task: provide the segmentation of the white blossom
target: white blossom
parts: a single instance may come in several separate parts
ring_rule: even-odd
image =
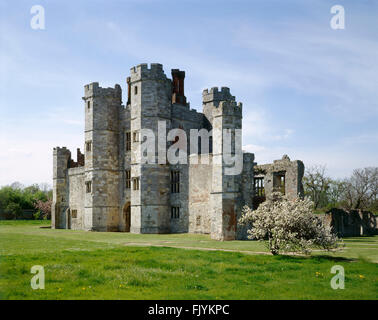
[[[279,193],[273,193],[271,197],[264,202],[260,204],[256,210],[252,210],[247,206],[244,207],[242,216],[239,221],[240,224],[249,225],[252,227],[248,230],[248,239],[266,240],[270,251],[275,255],[281,252],[302,252],[308,254],[314,248],[320,248],[328,250],[339,247],[339,239],[332,232],[330,226],[326,226],[319,217],[313,214],[313,202],[307,198],[303,200],[299,198],[291,200]]]

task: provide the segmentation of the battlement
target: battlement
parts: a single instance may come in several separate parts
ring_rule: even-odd
[[[83,98],[84,100],[88,98],[104,96],[102,97],[111,97],[119,99],[123,98],[122,97],[122,90],[119,84],[115,84],[114,88],[108,87],[109,88],[104,88],[100,87],[98,82],[94,82],[84,86],[84,91],[85,95]]]
[[[65,147],[58,147],[58,146],[53,148],[53,154],[56,155],[69,155],[70,157],[71,153],[70,150]]]
[[[163,65],[158,63],[151,63],[149,69],[148,64],[144,63],[133,67],[130,70],[130,77],[132,82],[137,81],[143,79],[167,79],[163,69]]]
[[[223,115],[242,117],[242,103],[238,103],[235,101],[220,101],[218,107],[214,108],[213,114],[214,116]]]
[[[235,101],[235,96],[232,96],[228,87],[222,87],[219,91],[218,87],[214,87],[209,90],[207,89],[203,90],[202,97],[203,95],[203,103],[205,104],[213,102],[215,104],[214,105],[218,106],[220,101]]]

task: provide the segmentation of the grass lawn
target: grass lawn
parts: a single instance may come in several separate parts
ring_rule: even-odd
[[[351,238],[345,239],[346,249],[336,253],[314,252],[310,257],[294,256],[270,256],[263,243],[253,241],[242,241],[220,242],[211,240],[207,235],[180,234],[176,235],[140,235],[121,233],[104,233],[64,230],[53,230],[46,227],[50,222],[38,221],[0,221],[0,299],[7,299],[378,299],[378,237]],[[42,265],[45,269],[45,290],[31,290],[30,281],[33,276],[30,272],[32,265]],[[330,272],[332,265],[342,265],[345,270],[345,290],[333,290],[330,285],[330,281],[333,276]]]

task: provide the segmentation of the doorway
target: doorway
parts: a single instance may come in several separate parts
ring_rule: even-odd
[[[125,232],[130,232],[131,218],[131,207],[130,202],[127,202],[124,207],[123,211],[123,215],[125,223]]]

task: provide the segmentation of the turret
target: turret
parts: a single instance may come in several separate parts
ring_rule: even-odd
[[[240,210],[241,196],[241,176],[243,165],[243,158],[241,146],[242,110],[242,104],[236,102],[235,97],[231,95],[229,88],[223,86],[221,89],[215,88],[207,89],[203,91],[203,112],[210,123],[212,128],[212,149],[213,153],[212,176],[212,185],[210,199],[211,209],[213,213],[211,225],[211,238],[221,240],[231,240],[236,238],[237,232],[237,220]],[[231,136],[229,140],[230,144],[226,140],[227,136]]]
[[[152,63],[149,68],[147,64],[141,64],[132,68],[130,72],[131,100],[131,212],[131,224],[130,231],[134,233],[159,233],[168,232],[169,220],[169,195],[170,173],[169,166],[165,164],[158,164],[157,156],[155,163],[146,163],[142,162],[141,147],[142,142],[141,129],[148,129],[152,131],[156,137],[155,147],[156,155],[158,152],[158,134],[159,122],[164,123],[167,130],[171,127],[171,114],[172,84],[171,80],[166,77],[161,64]],[[167,143],[164,138],[163,144]]]
[[[85,209],[84,228],[101,231],[118,231],[119,207],[119,117],[120,111],[122,107],[122,94],[121,87],[117,84],[112,88],[101,88],[98,83],[96,82],[84,86],[85,132]]]

